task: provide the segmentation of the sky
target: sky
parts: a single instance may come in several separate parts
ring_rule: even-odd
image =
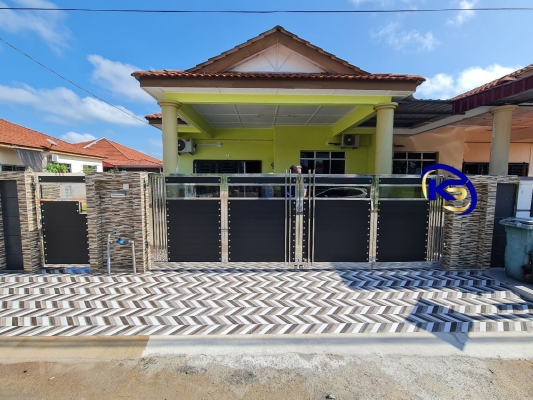
[[[530,0],[318,0],[252,0],[198,0],[191,2],[164,0],[0,0],[0,7],[173,9],[192,10],[369,10],[459,8],[466,11],[439,13],[292,14],[169,14],[49,12],[0,10],[0,38],[72,82],[64,80],[0,41],[0,118],[73,143],[104,137],[161,159],[161,131],[144,123],[144,115],[160,111],[156,101],[145,93],[130,73],[136,70],[161,69],[188,69],[278,25],[368,72],[423,75],[428,80],[414,93],[417,98],[447,99],[533,63],[533,11],[507,12],[471,11],[476,7],[533,7]]]

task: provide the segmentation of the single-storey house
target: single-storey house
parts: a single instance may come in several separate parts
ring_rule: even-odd
[[[147,172],[162,172],[162,162],[158,159],[103,137],[95,140],[75,144],[75,146],[81,149],[86,149],[105,157],[103,161],[103,166],[104,172],[111,171],[125,171],[138,172],[142,171]]]
[[[84,149],[64,141],[8,121],[0,118],[0,171],[24,171],[29,167],[36,172],[41,172],[47,163],[65,164],[69,172],[78,173],[91,171],[98,172],[103,172],[102,160],[106,158],[90,149]]]

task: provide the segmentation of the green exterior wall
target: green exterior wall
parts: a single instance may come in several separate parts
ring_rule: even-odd
[[[361,134],[359,149],[340,149],[340,146],[329,145],[325,142],[340,142],[341,136],[333,137],[331,126],[277,126],[273,129],[266,129],[218,130],[215,138],[207,139],[202,133],[183,133],[179,138],[193,138],[197,146],[195,155],[180,154],[178,168],[179,173],[193,173],[193,160],[260,160],[262,164],[262,173],[272,172],[282,173],[293,164],[300,164],[300,150],[331,151],[345,151],[346,157],[346,174],[364,174],[373,173],[375,154],[375,134]],[[221,143],[220,147],[216,147],[215,143]],[[209,143],[211,146],[202,146]],[[275,163],[272,169],[271,163]]]

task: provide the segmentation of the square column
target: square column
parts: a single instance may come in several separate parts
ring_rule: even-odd
[[[515,105],[506,105],[491,109],[490,111],[493,116],[493,126],[489,167],[489,175],[507,176],[508,174],[509,155],[510,147],[512,124],[512,120],[513,112],[519,107]]]
[[[377,114],[376,135],[375,174],[392,174],[393,142],[394,111],[397,107],[399,103],[390,102],[378,104],[373,107]]]
[[[178,110],[182,104],[173,100],[162,100],[158,102],[162,110],[162,131],[163,153],[163,171],[165,174],[177,172],[178,164]]]

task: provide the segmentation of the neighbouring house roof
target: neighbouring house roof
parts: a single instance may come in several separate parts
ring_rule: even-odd
[[[487,106],[497,106],[507,104],[520,104],[533,102],[533,64],[526,67],[467,92],[453,98],[453,110],[454,114],[463,114],[478,107]]]
[[[115,167],[156,168],[162,168],[162,161],[138,151],[104,138],[101,138],[93,141],[84,142],[75,144],[76,147],[85,149],[89,149],[103,156],[105,159],[103,163],[104,167],[111,168]]]
[[[514,82],[527,76],[533,76],[533,63],[531,65],[513,72],[509,74],[483,85],[459,95],[450,100],[458,100],[487,90],[513,82]]]
[[[53,137],[22,126],[2,119],[0,119],[0,146],[4,146],[39,151],[44,151],[52,153],[67,154],[78,156],[103,159],[101,155],[89,149],[80,148],[74,145]]]

